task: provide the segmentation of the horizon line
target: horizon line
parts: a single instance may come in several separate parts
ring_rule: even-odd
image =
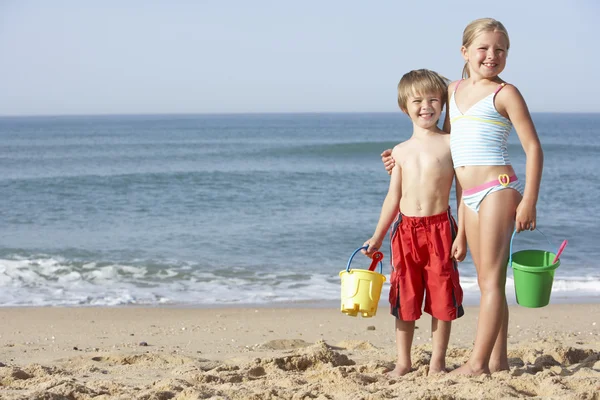
[[[309,115],[354,114],[398,114],[403,115],[402,111],[298,111],[282,112],[275,111],[271,112],[165,112],[155,113],[151,112],[133,113],[93,113],[71,114],[0,114],[0,118],[50,118],[73,117],[139,117],[162,116],[229,116],[272,115]],[[573,111],[569,112],[563,111],[531,111],[531,114],[600,114],[600,111]]]

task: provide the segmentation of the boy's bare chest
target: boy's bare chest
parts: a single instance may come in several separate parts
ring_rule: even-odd
[[[406,152],[401,163],[402,168],[416,168],[423,169],[452,167],[452,159],[450,149],[445,146],[436,146],[432,148],[420,147],[411,149]]]

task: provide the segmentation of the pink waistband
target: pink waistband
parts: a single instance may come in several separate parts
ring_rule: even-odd
[[[502,186],[506,186],[510,183],[514,182],[518,180],[517,176],[515,175],[509,177],[505,174],[501,174],[497,179],[480,185],[463,191],[463,195],[466,196],[472,195],[486,189],[491,188],[495,186],[501,185]]]

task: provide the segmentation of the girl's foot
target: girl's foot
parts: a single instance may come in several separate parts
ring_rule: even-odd
[[[467,362],[462,366],[450,372],[451,376],[452,375],[477,376],[486,374],[490,374],[490,370],[487,367],[483,368],[472,368],[470,364]]]

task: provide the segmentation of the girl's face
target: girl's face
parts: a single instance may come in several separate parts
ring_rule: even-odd
[[[461,50],[463,57],[469,66],[469,71],[471,76],[477,76],[481,78],[493,78],[500,74],[505,68],[508,49],[508,41],[506,37],[502,32],[494,31],[486,31],[479,34],[468,47],[462,47]]]

